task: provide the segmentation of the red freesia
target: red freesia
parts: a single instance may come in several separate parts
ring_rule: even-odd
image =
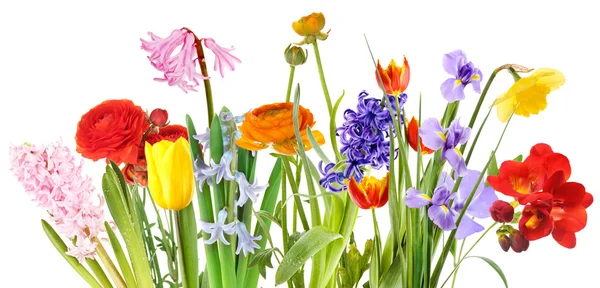
[[[501,165],[498,176],[488,176],[488,183],[496,190],[506,195],[514,197],[524,206],[519,224],[519,229],[524,238],[530,241],[537,240],[552,234],[553,238],[561,245],[567,248],[573,248],[576,244],[575,233],[585,228],[587,221],[587,215],[586,208],[593,203],[593,196],[587,192],[582,184],[575,182],[567,182],[571,174],[571,169],[568,158],[562,154],[554,152],[548,144],[538,144],[532,147],[530,154],[523,163],[515,161],[506,161]]]
[[[396,96],[400,94],[405,91],[409,83],[410,77],[410,68],[406,57],[404,57],[403,66],[401,67],[397,66],[395,61],[392,59],[387,68],[384,70],[378,60],[377,64],[376,79],[379,87],[383,90],[389,95],[393,95]],[[382,85],[382,81],[383,83],[383,88]]]
[[[489,208],[490,214],[493,220],[500,223],[508,223],[512,221],[514,216],[514,207],[512,206],[508,203],[504,201],[500,200],[495,200]]]
[[[348,186],[348,191],[350,196],[353,201],[359,208],[364,209],[379,208],[386,204],[388,200],[388,194],[389,172],[384,178],[380,179],[370,176],[364,176],[361,182],[359,183],[355,180],[354,176],[351,176],[347,186]]]
[[[419,133],[418,128],[419,130],[419,124],[415,117],[412,117],[411,120],[408,125],[407,134],[407,138],[411,148],[416,152],[418,152],[417,139],[421,140],[420,141],[420,145],[421,153],[424,154],[430,154],[434,151],[424,145],[422,140],[423,139],[418,137]]]
[[[75,138],[76,142],[76,151],[86,158],[96,161],[100,159],[113,160],[116,164],[124,163],[137,163],[138,149],[141,142],[143,135],[149,128],[149,124],[146,119],[146,114],[142,108],[136,105],[132,101],[125,99],[120,100],[107,100],[96,106],[83,115],[77,126],[77,130]]]

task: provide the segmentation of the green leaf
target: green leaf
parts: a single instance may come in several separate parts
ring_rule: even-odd
[[[467,256],[469,257],[465,257],[465,259],[470,258],[476,258],[480,259],[484,261],[493,268],[500,277],[502,280],[506,288],[508,288],[508,285],[507,280],[503,272],[499,266],[492,260],[488,258],[480,256]]]
[[[511,224],[515,224],[519,223],[520,219],[522,215],[522,211],[518,211],[514,213],[513,220],[512,219]]]
[[[491,157],[492,159],[489,166],[488,167],[487,175],[490,176],[497,176],[499,172],[498,167],[497,160],[493,151]]]
[[[270,213],[266,211],[262,210],[258,210],[260,211],[256,211],[256,215],[262,218],[264,218],[271,221],[277,225],[281,227],[281,226],[278,219]]]
[[[402,271],[404,270],[403,266],[405,261],[403,257],[396,257],[393,262],[389,269],[383,275],[379,284],[379,288],[403,288],[402,277]]]
[[[179,236],[182,242],[179,248],[181,250],[181,254],[183,258],[183,266],[182,277],[185,277],[188,286],[193,288],[198,287],[198,245],[196,219],[192,203],[190,203],[187,207],[178,212],[176,217],[179,217],[180,221],[179,223],[181,227],[178,228]]]
[[[300,268],[306,261],[330,243],[343,237],[338,233],[330,232],[325,226],[315,226],[305,233],[289,250],[281,262],[277,270],[275,278],[276,285],[279,285],[289,280]]]
[[[370,239],[366,241],[364,250],[366,251],[362,254],[357,248],[355,243],[350,244],[348,248],[348,252],[344,254],[340,262],[339,273],[342,279],[342,287],[346,288],[351,288],[356,286],[360,280],[365,271],[369,270],[369,262],[371,257],[373,246],[373,241]]]
[[[271,260],[272,256],[275,251],[279,251],[279,249],[277,248],[269,248],[254,254],[254,256],[248,265],[247,269],[251,269],[255,266],[257,266],[259,272],[263,279],[266,279],[266,267],[273,268],[273,266]]]
[[[520,155],[516,157],[513,159],[515,161],[522,162],[523,156],[524,155]]]
[[[104,223],[107,234],[114,253],[117,259],[117,262],[123,275],[123,277],[128,287],[137,287],[137,285],[133,274],[128,260],[122,247],[116,235],[111,227],[108,222],[105,221]]]
[[[41,220],[42,227],[51,242],[60,254],[69,264],[89,285],[94,288],[102,288],[102,287],[89,271],[73,257],[66,254],[67,250],[68,250],[67,246],[61,238],[51,226],[51,225],[44,220]]]
[[[310,127],[306,127],[307,135],[312,147],[324,163],[329,163],[331,162],[321,148],[319,144],[315,138]]]
[[[292,283],[293,283],[294,287],[305,287],[304,278],[304,269],[302,269],[298,270],[291,279]]]

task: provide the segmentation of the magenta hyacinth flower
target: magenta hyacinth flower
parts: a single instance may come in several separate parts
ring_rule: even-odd
[[[150,32],[150,40],[140,39],[142,43],[141,48],[151,54],[148,58],[153,66],[163,73],[163,78],[155,78],[156,81],[161,81],[166,82],[171,86],[179,86],[186,94],[189,90],[197,92],[196,87],[200,84],[200,80],[210,79],[200,73],[196,66],[198,60],[197,45],[202,42],[209,49],[215,54],[215,64],[214,69],[219,71],[222,77],[224,77],[224,68],[234,71],[235,67],[234,62],[241,63],[241,61],[230,53],[234,48],[225,48],[219,45],[211,38],[205,38],[198,40],[194,33],[186,28],[172,31],[171,35],[165,38],[161,38]]]
[[[443,97],[449,102],[453,102],[465,99],[464,89],[470,83],[476,93],[481,93],[480,87],[480,83],[482,79],[482,74],[480,70],[474,66],[472,62],[468,61],[465,53],[461,50],[456,50],[444,55],[443,60],[443,67],[445,71],[454,77],[449,78],[441,85],[440,89]]]

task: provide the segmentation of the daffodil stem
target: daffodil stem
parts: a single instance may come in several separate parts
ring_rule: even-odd
[[[127,286],[125,282],[117,268],[114,264],[110,257],[101,243],[98,239],[94,237],[93,240],[97,244],[96,249],[97,254],[111,278],[114,282],[115,286],[119,288],[126,288]]]
[[[290,70],[288,84],[286,95],[286,98],[285,103],[290,102],[294,76],[295,72],[295,66],[291,65],[290,66]]]
[[[503,137],[514,114],[514,110],[508,120],[504,128],[495,148],[492,153],[492,156],[488,160],[485,166],[481,171],[480,175],[467,199],[466,200],[464,206],[461,210],[456,222],[457,227],[459,226],[463,217],[474,197],[474,195],[486,172],[502,141]],[[446,259],[451,248],[456,235],[457,229],[454,229],[450,234],[446,243],[443,248],[441,255],[439,257],[434,270],[432,274],[430,284],[430,288],[436,288],[439,280],[440,275]]]
[[[212,123],[212,119],[214,115],[214,111],[212,94],[212,90],[211,86],[210,79],[208,79],[208,71],[202,44],[201,41],[203,41],[195,36],[196,40],[195,41],[198,60],[202,75],[207,78],[203,80],[204,84],[206,99],[207,110],[208,124],[209,128]]]

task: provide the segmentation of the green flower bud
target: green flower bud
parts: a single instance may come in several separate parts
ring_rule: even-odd
[[[285,50],[284,54],[286,62],[292,66],[298,66],[304,64],[307,60],[307,51],[298,46],[290,44]]]

